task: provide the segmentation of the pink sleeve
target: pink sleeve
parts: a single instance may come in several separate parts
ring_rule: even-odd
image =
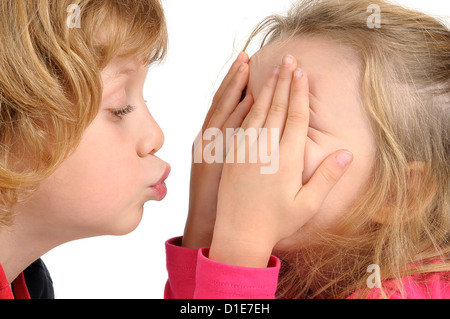
[[[269,299],[274,298],[277,286],[280,266],[280,260],[274,256],[271,257],[267,268],[252,268],[240,267],[219,263],[208,258],[209,247],[198,250],[189,249],[178,246],[181,242],[181,238],[177,237],[166,242],[166,247],[168,278],[165,291],[165,298],[172,298],[225,299]]]
[[[164,296],[165,299],[192,299],[194,295],[196,274],[196,270],[198,250],[181,247],[181,241],[182,237],[177,237],[167,241],[165,244],[166,250],[166,266],[168,273],[168,279],[165,287]]]
[[[200,299],[274,299],[278,281],[278,275],[280,267],[280,262],[278,258],[271,256],[267,268],[250,268],[233,266],[220,263],[208,258],[209,248],[202,248],[199,252],[197,263],[197,270],[196,289],[194,297]]]

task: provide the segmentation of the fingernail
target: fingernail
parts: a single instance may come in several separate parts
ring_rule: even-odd
[[[339,166],[344,167],[348,166],[352,160],[353,159],[353,155],[351,152],[345,151],[340,153],[339,153],[336,158],[336,160]]]
[[[239,67],[238,72],[240,73],[244,71],[245,69],[245,65],[246,67],[245,63],[241,63],[243,64]]]
[[[244,52],[240,52],[237,57],[236,60],[236,62],[238,62],[242,59],[243,53]]]
[[[279,66],[275,66],[273,69],[273,75],[278,76],[280,72],[280,68]]]
[[[296,69],[294,73],[294,77],[298,79],[302,77],[303,75],[303,71],[299,68],[297,69]]]
[[[283,65],[287,67],[291,65],[292,65],[293,61],[293,58],[290,56],[285,56],[283,59]]]

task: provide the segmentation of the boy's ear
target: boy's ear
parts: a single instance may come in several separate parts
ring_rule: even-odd
[[[424,162],[412,162],[408,164],[409,168],[409,174],[407,184],[408,208],[404,215],[402,220],[406,222],[414,218],[419,214],[424,211],[423,208],[428,207],[431,203],[436,195],[437,187],[436,182],[428,182],[429,185],[424,190],[424,186],[427,168]],[[377,214],[378,215],[372,217],[373,221],[380,224],[385,224],[389,219],[389,214],[393,212],[391,204],[387,203]]]

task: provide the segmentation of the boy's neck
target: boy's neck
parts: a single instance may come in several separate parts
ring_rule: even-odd
[[[13,223],[10,227],[6,227],[0,228],[0,263],[6,276],[7,281],[10,283],[31,264],[47,252],[62,243],[51,236],[49,232],[46,232],[45,226],[41,227],[36,222],[32,216],[37,216],[33,214],[28,214],[24,211],[19,212],[15,211],[15,217]],[[35,230],[39,230],[38,234]]]

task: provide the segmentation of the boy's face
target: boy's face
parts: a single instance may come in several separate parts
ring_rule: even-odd
[[[310,37],[300,37],[288,42],[271,43],[260,50],[250,61],[250,80],[248,85],[247,92],[257,98],[264,84],[274,65],[279,65],[283,56],[290,54],[296,58],[300,67],[307,72],[310,83],[310,122],[305,151],[305,168],[303,174],[303,183],[307,183],[323,160],[332,153],[341,149],[348,149],[353,153],[354,159],[349,169],[329,195],[319,211],[296,235],[279,243],[276,249],[287,249],[293,244],[297,245],[311,232],[329,227],[338,218],[347,211],[364,189],[372,169],[376,151],[374,138],[369,121],[364,112],[360,92],[360,73],[358,65],[358,59],[353,51],[334,42]]]
[[[101,72],[104,88],[100,110],[93,122],[85,131],[80,144],[72,155],[47,179],[42,183],[40,189],[30,202],[36,215],[41,214],[40,219],[50,223],[52,229],[71,239],[107,234],[118,235],[125,234],[133,230],[140,222],[145,202],[151,200],[162,200],[166,194],[165,184],[161,183],[168,175],[170,166],[154,155],[162,147],[164,140],[163,133],[151,115],[142,96],[143,88],[148,69],[134,59],[116,60]],[[132,104],[134,108],[123,108]],[[124,72],[127,68],[134,71]]]

